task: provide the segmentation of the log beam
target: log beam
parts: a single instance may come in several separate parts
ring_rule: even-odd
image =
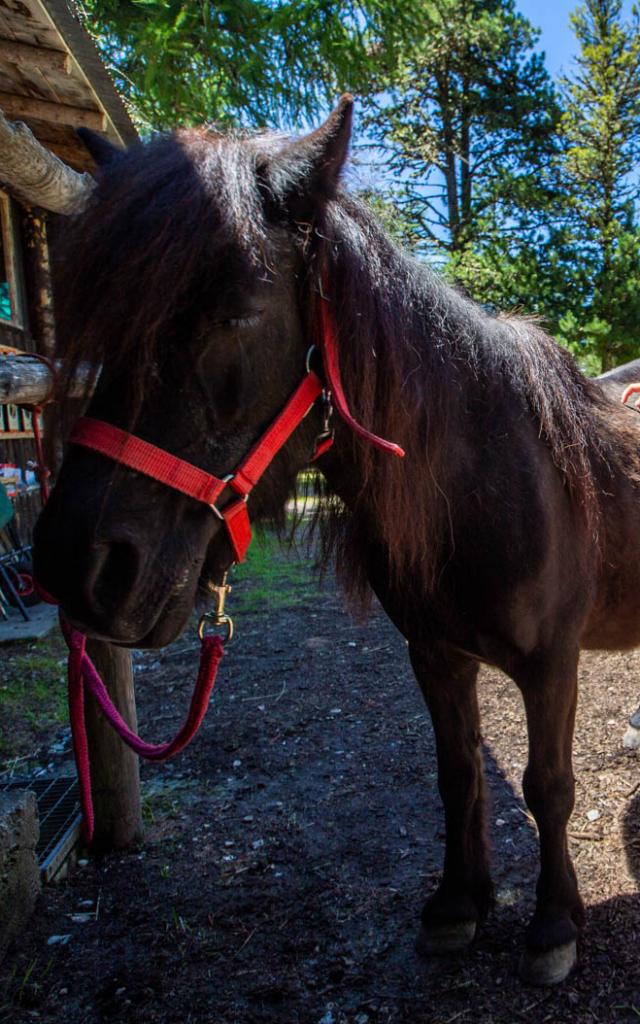
[[[84,127],[97,131],[104,131],[106,127],[106,114],[102,111],[92,110],[20,95],[0,92],[0,106],[8,115],[16,117],[24,117],[53,124],[75,127]]]
[[[12,194],[28,205],[39,206],[49,211],[69,215],[82,209],[96,184],[90,175],[76,172],[38,142],[29,128],[21,122],[10,123],[0,108],[0,182],[4,183]]]
[[[17,42],[13,40],[2,38],[0,42],[0,59],[20,67],[45,71],[56,71],[68,74],[71,66],[71,57],[66,51],[59,51]]]
[[[12,404],[21,405],[37,405],[45,402],[51,395],[55,383],[53,375],[48,366],[36,359],[25,356],[0,356],[0,405]],[[83,397],[87,395],[89,382],[91,378],[91,368],[87,365],[82,365],[74,381],[69,397]]]

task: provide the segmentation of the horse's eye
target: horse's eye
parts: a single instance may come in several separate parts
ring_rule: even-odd
[[[240,317],[224,319],[216,322],[216,326],[227,328],[250,328],[258,326],[261,318],[262,310]]]

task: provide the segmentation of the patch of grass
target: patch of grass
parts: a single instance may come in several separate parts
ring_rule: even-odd
[[[67,718],[66,653],[61,638],[45,638],[37,642],[17,643],[2,651],[0,663],[0,752],[5,758],[18,755],[39,742],[39,732],[65,722]]]
[[[319,584],[312,571],[311,557],[302,550],[288,549],[286,545],[279,542],[276,536],[270,533],[263,533],[256,536],[248,552],[245,562],[235,568],[231,580],[233,590],[230,602],[231,613],[270,611],[297,606],[319,590]]]

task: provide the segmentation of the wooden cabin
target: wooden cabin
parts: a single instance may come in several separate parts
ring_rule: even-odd
[[[138,134],[91,38],[70,0],[0,0],[0,227],[0,349],[50,354],[54,346],[55,320],[50,281],[49,242],[57,217],[71,210],[60,189],[65,183],[81,187],[83,174],[92,170],[92,159],[74,130],[85,126],[103,134],[114,145],[125,146],[136,140]],[[0,407],[0,469],[14,502],[18,530],[22,543],[27,543],[39,503],[38,488],[27,481],[27,464],[34,458],[33,431],[28,412],[8,404]],[[38,166],[32,166],[31,150]]]

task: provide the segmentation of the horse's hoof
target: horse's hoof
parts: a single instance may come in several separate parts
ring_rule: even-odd
[[[464,950],[473,941],[476,931],[476,921],[464,921],[447,924],[421,926],[416,945],[418,951],[422,956],[444,955],[458,952]]]
[[[519,967],[519,974],[522,981],[528,984],[542,986],[550,986],[562,982],[568,975],[577,962],[577,942],[573,940],[567,943],[545,951],[535,952],[527,949],[521,959]]]
[[[640,749],[640,728],[635,727],[630,724],[622,740],[623,746],[628,749]]]

